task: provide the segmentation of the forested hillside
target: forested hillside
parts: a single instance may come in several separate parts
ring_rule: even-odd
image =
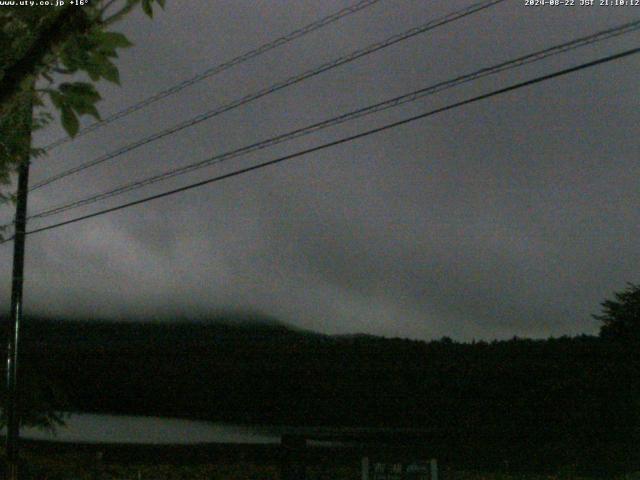
[[[274,424],[407,427],[427,429],[434,448],[461,461],[490,466],[504,463],[544,468],[569,464],[627,469],[637,459],[638,353],[634,346],[589,336],[542,340],[513,339],[509,341],[459,343],[446,339],[430,342],[362,336],[335,337],[294,330],[271,320],[250,319],[241,323],[218,318],[198,323],[105,322],[26,319],[22,352],[26,373],[51,383],[62,396],[55,400],[62,409],[74,411],[176,416],[235,422]]]

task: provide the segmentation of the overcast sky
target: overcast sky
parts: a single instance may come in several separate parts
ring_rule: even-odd
[[[589,315],[599,312],[599,303],[630,281],[639,282],[640,122],[640,58],[636,56],[463,107],[405,126],[195,190],[28,237],[25,300],[27,311],[74,317],[92,315],[109,318],[199,316],[222,309],[259,311],[299,327],[327,333],[365,333],[426,339],[448,336],[460,340],[594,334],[599,326]],[[355,61],[32,193],[30,213],[263,139],[412,90],[640,17],[640,7],[526,7],[523,0],[510,1]],[[122,87],[100,83],[104,116],[350,4],[339,0],[168,0],[166,10],[150,20],[138,11],[116,27],[136,44],[119,58]],[[474,3],[470,0],[382,0],[378,4],[203,82],[51,152],[32,166],[32,183],[186,119],[359,48]],[[313,146],[519,81],[640,44],[640,34],[634,33],[455,89],[436,96],[93,205],[33,223],[35,228]],[[11,247],[1,247],[0,289],[6,307],[10,294]],[[62,135],[56,123],[35,137],[40,146]],[[11,209],[3,207],[2,220],[11,219]]]

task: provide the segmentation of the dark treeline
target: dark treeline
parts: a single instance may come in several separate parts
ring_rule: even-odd
[[[176,416],[233,422],[276,424],[424,428],[426,439],[441,459],[474,467],[549,470],[573,464],[578,470],[611,472],[637,469],[639,375],[637,347],[591,336],[542,340],[513,339],[506,341],[459,343],[446,339],[430,342],[362,336],[334,337],[294,330],[272,321],[178,323],[63,321],[29,318],[24,322],[22,355],[27,385],[49,383],[52,388],[24,391],[28,397],[46,396],[60,408],[70,411]]]

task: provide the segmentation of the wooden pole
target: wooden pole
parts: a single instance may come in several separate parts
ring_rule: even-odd
[[[33,102],[33,80],[31,80],[25,94],[27,99],[23,106],[17,107],[25,110],[25,128],[23,133],[26,137],[21,161],[18,167],[18,179],[16,203],[11,303],[9,333],[7,342],[6,385],[7,394],[6,403],[7,429],[6,443],[7,475],[7,480],[18,480],[20,412],[19,411],[19,339],[23,313],[23,294],[27,201]]]
[[[363,457],[362,460],[362,480],[369,480],[369,458],[367,457]]]

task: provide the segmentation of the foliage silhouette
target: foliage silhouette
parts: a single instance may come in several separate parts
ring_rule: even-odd
[[[437,457],[457,465],[491,469],[500,468],[508,461],[510,468],[545,472],[570,464],[582,471],[620,472],[638,469],[637,414],[637,365],[617,343],[590,336],[542,340],[514,339],[504,341],[461,343],[449,339],[427,342],[367,335],[330,336],[295,330],[274,321],[239,321],[223,316],[195,322],[134,322],[60,321],[32,318],[25,322],[24,358],[56,379],[68,395],[68,407],[75,411],[184,417],[226,422],[421,429],[415,440],[432,446]],[[384,442],[407,440],[406,436],[389,433],[376,440]]]
[[[601,303],[603,312],[599,315],[593,317],[602,322],[600,333],[601,337],[605,339],[622,340],[635,343],[640,342],[640,285],[628,283],[627,288],[622,291],[614,293],[615,300],[606,300]]]

